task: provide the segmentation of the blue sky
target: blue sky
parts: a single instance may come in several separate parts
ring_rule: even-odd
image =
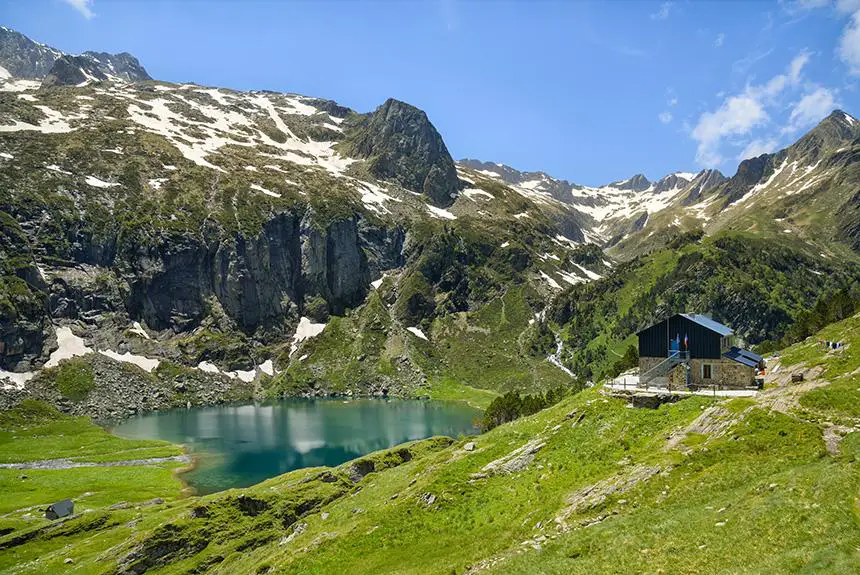
[[[0,23],[69,53],[91,50],[132,52],[156,79],[244,89],[270,89],[330,98],[359,111],[370,111],[391,96],[423,108],[442,134],[453,156],[501,162],[523,170],[540,170],[581,184],[598,185],[641,172],[654,179],[673,171],[717,167],[731,176],[741,158],[785,147],[836,107],[860,116],[860,0],[812,0],[773,2],[504,2],[440,0],[428,2],[314,2],[74,0],[31,0],[24,2],[0,1]]]

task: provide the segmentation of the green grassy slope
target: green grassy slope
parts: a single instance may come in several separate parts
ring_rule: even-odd
[[[266,391],[270,395],[307,393],[322,389],[327,393],[358,393],[369,387],[388,394],[463,400],[482,407],[487,405],[496,394],[513,389],[538,390],[575,385],[572,378],[547,360],[547,355],[555,349],[551,333],[540,334],[534,318],[538,296],[529,285],[515,285],[473,310],[438,315],[422,331],[428,339],[424,340],[406,329],[412,323],[396,319],[397,305],[388,303],[393,297],[390,279],[378,289],[372,292],[363,306],[344,317],[331,317],[323,333],[305,342],[300,350],[290,356],[286,345],[279,361],[288,368],[270,383]]]
[[[52,523],[44,518],[43,510],[49,504],[69,497],[75,501],[76,512],[86,514],[87,518],[74,523],[79,526],[87,523],[90,518],[99,516],[106,507],[123,502],[134,504],[160,498],[169,502],[182,496],[183,485],[174,474],[183,464],[175,460],[162,463],[121,467],[83,467],[67,469],[0,469],[0,533],[37,533]],[[102,463],[174,456],[183,453],[180,447],[161,441],[129,440],[111,435],[90,422],[88,418],[63,416],[53,408],[38,402],[26,401],[16,409],[0,413],[0,464],[31,463],[37,460],[64,459],[74,463]],[[43,548],[37,538],[24,549],[0,550],[0,572],[41,555]],[[72,527],[69,534],[57,534],[61,541],[68,541],[77,527]]]

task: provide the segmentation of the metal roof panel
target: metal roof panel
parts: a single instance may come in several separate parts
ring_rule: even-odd
[[[706,316],[698,314],[685,314],[679,314],[679,315],[723,336],[732,335],[734,332],[728,327]]]

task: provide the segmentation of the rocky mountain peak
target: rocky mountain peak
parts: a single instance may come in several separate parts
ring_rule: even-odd
[[[152,79],[145,69],[140,63],[137,58],[126,52],[115,54],[87,51],[81,55],[95,62],[104,73],[109,77],[116,77],[123,80],[131,82],[144,81]]]
[[[374,111],[353,126],[347,137],[346,147],[349,155],[367,159],[370,171],[377,178],[396,182],[407,189],[424,194],[437,206],[448,206],[452,204],[460,187],[454,162],[441,136],[423,111],[407,103],[391,98]]]
[[[639,192],[646,190],[651,186],[651,182],[641,173],[633,176],[627,179],[611,183],[610,186],[616,188],[624,190],[629,190]]]
[[[137,59],[127,52],[116,54],[89,51],[77,56],[66,54],[56,49],[32,40],[19,32],[0,26],[0,66],[7,74],[0,71],[0,77],[7,75],[18,78],[43,78],[43,87],[62,85],[77,85],[87,81],[118,80],[132,82],[148,80],[152,79]]]
[[[841,110],[836,109],[814,128],[794,144],[787,149],[793,158],[802,158],[808,161],[816,161],[823,151],[834,150],[844,146],[860,136],[860,121]]]
[[[662,193],[670,190],[683,188],[690,183],[690,179],[679,173],[675,173],[665,176],[654,183],[654,193]]]
[[[84,56],[74,56],[64,55],[57,59],[52,67],[41,83],[41,87],[46,88],[57,86],[81,85],[91,81],[103,81],[108,79],[107,75],[103,72],[95,62]]]
[[[57,58],[61,57],[63,53],[51,47],[34,41],[14,30],[4,27],[0,27],[0,67],[4,68],[11,76],[22,78],[43,78],[50,70]]]
[[[726,182],[729,179],[717,169],[704,169],[698,173],[690,183],[686,195],[682,201],[682,205],[691,205],[696,203],[701,200],[702,196],[711,190]]]

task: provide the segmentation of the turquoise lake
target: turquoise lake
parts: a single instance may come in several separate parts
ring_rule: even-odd
[[[112,432],[125,438],[160,439],[184,445],[196,461],[195,468],[181,476],[200,495],[230,488],[250,486],[266,479],[300,468],[319,466],[334,466],[369,453],[408,441],[439,435],[455,437],[477,433],[473,423],[480,411],[460,403],[413,400],[332,400],[291,399],[269,404],[229,405],[155,412],[124,421],[112,428]]]

